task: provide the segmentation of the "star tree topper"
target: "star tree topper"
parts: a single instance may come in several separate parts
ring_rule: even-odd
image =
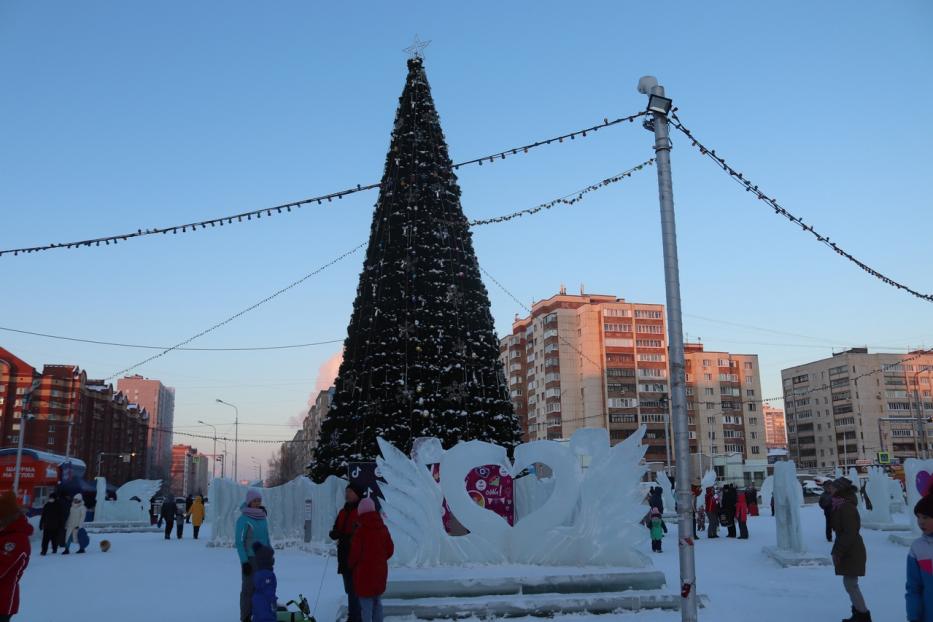
[[[430,45],[431,41],[421,41],[416,33],[413,44],[403,50],[403,51],[408,53],[410,58],[423,58],[423,50]]]

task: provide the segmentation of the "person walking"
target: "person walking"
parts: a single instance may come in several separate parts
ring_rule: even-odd
[[[65,549],[62,554],[66,555],[70,554],[70,546],[73,541],[78,543],[79,547],[78,554],[85,554],[85,548],[81,543],[79,539],[79,532],[83,527],[87,510],[82,495],[79,493],[74,496],[65,525]]]
[[[274,551],[271,547],[263,545],[256,541],[253,545],[253,556],[255,560],[256,569],[253,575],[253,591],[251,603],[252,609],[252,622],[277,622],[277,599],[276,595],[277,579],[274,573]]]
[[[708,525],[707,537],[710,539],[714,538],[718,538],[718,531],[720,520],[719,516],[720,512],[719,499],[713,488],[711,487],[706,489],[706,500],[705,509]]]
[[[650,533],[652,552],[662,553],[662,541],[665,529],[664,522],[657,508],[651,508],[647,523]]]
[[[386,589],[388,573],[388,561],[394,553],[394,543],[380,515],[376,510],[374,501],[370,498],[360,500],[358,507],[358,523],[351,541],[351,547],[348,559],[348,565],[353,575],[354,589],[360,600],[362,622],[383,622],[383,610],[381,598]]]
[[[205,517],[205,510],[202,495],[196,496],[188,513],[193,527],[193,538],[197,541],[199,534],[200,528],[204,521]]]
[[[342,576],[345,592],[347,596],[348,617],[347,622],[361,622],[361,613],[359,600],[354,588],[353,574],[348,565],[351,541],[357,520],[357,507],[366,492],[357,483],[351,482],[345,489],[345,504],[338,514],[329,535],[331,539],[337,541],[337,572]]]
[[[744,492],[749,515],[755,517],[759,516],[758,501],[758,491],[754,484],[751,484]]]
[[[193,498],[191,494],[186,497],[185,506],[185,522],[190,522],[191,518],[190,511],[193,504]]]
[[[176,500],[175,509],[175,515],[176,539],[182,539],[183,535],[184,527],[186,521],[187,511],[181,501]]]
[[[49,545],[51,544],[53,554],[56,554],[60,543],[60,535],[65,526],[66,516],[55,492],[52,492],[43,507],[42,512],[40,517],[39,528],[42,533],[41,550],[39,555],[44,556],[47,554]]]
[[[720,515],[723,526],[727,527],[727,537],[732,538],[736,538],[735,514],[738,496],[735,486],[732,484],[728,484],[723,487],[722,494]]]
[[[852,616],[844,622],[871,622],[871,617],[858,584],[858,578],[864,576],[866,572],[867,554],[865,546],[860,534],[860,517],[858,512],[856,496],[857,490],[849,479],[841,477],[833,482],[833,507],[831,517],[831,525],[835,535],[835,541],[831,552],[836,576],[843,576],[843,584],[851,600]]]
[[[34,530],[19,507],[16,497],[11,490],[0,494],[0,622],[8,622],[18,613],[20,592],[19,585],[23,573],[29,563],[31,555],[31,547],[29,539]]]
[[[160,509],[160,524],[164,521],[165,525],[164,538],[166,540],[170,540],[177,511],[176,501],[171,494],[167,494],[163,500]]]
[[[914,513],[922,535],[912,543],[907,559],[906,606],[907,618],[908,622],[933,622],[933,495],[927,494],[914,506]]]
[[[738,539],[748,539],[747,518],[748,520],[749,510],[744,492],[739,494],[738,493],[735,514],[735,521],[738,525],[739,531]]]
[[[833,533],[830,520],[833,506],[833,490],[831,481],[826,481],[823,485],[823,493],[820,495],[818,503],[824,514],[825,528],[825,537],[828,543],[833,541]]]
[[[258,543],[267,547],[271,546],[268,529],[266,509],[262,506],[261,493],[255,489],[248,489],[246,499],[240,509],[241,513],[236,522],[234,535],[235,539],[235,545],[241,566],[240,618],[241,622],[250,622],[252,614],[252,599],[254,588],[252,574],[257,568],[254,553],[254,544]]]

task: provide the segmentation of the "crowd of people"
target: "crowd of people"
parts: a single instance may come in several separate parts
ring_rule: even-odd
[[[203,497],[199,495],[193,497],[189,495],[183,502],[171,495],[167,494],[159,506],[157,523],[160,528],[164,524],[164,538],[169,541],[174,526],[177,540],[183,538],[184,526],[187,522],[192,524],[194,540],[198,539],[200,529],[205,519],[205,506]],[[155,502],[152,507],[151,514],[155,514]]]

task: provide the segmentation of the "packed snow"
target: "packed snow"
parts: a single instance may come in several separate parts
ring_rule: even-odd
[[[128,620],[135,622],[163,622],[166,618],[209,621],[237,619],[240,569],[234,549],[206,546],[212,535],[207,523],[198,542],[191,539],[190,524],[182,540],[165,541],[160,533],[107,534],[113,546],[107,554],[99,551],[100,535],[93,535],[89,554],[40,557],[37,544],[22,581],[22,608],[15,620],[33,622]],[[709,598],[708,607],[700,611],[700,620],[755,620],[759,622],[798,620],[837,620],[849,614],[849,601],[831,566],[783,568],[762,554],[762,547],[776,543],[774,520],[763,505],[763,516],[749,518],[749,541],[720,538],[711,542],[702,537],[696,544],[698,591]],[[275,553],[280,602],[305,594],[314,607],[317,621],[332,622],[344,598],[341,581],[335,571],[334,559],[290,547]],[[862,530],[868,551],[868,575],[860,583],[875,620],[904,620],[905,547],[888,541],[887,532]],[[645,611],[598,616],[573,614],[558,616],[558,622],[677,622],[680,613],[668,611]],[[800,510],[803,539],[808,551],[828,554],[831,545],[823,537],[823,514],[814,504]],[[644,546],[656,569],[665,572],[669,591],[674,592],[678,583],[676,529],[671,525],[661,554],[651,554],[648,542]],[[469,570],[476,577],[548,574],[548,567],[510,566],[489,567],[477,566]],[[419,571],[393,569],[392,576],[400,578]],[[900,513],[894,519],[906,523],[909,518]],[[434,573],[458,571],[435,568]]]

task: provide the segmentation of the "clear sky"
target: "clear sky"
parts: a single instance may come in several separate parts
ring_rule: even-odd
[[[378,181],[406,71],[404,49],[416,33],[427,40],[426,67],[453,159],[464,160],[645,109],[645,99],[634,90],[640,75],[656,74],[692,131],[778,200],[865,261],[924,292],[933,291],[930,256],[933,111],[933,4],[920,0],[898,2],[666,3],[664,7],[622,2],[326,3],[292,2],[2,2],[0,12],[0,248],[71,240],[219,216]],[[867,277],[757,202],[674,134],[673,164],[686,332],[713,348],[761,355],[765,393],[780,395],[780,369],[831,354],[833,346],[869,344],[893,348],[933,344],[932,307]],[[158,345],[175,343],[251,304],[365,240],[376,195],[373,191],[296,213],[197,233],[143,239],[107,247],[0,258],[0,326],[86,338]],[[564,282],[570,290],[619,295],[633,301],[664,302],[656,178],[654,168],[568,207],[474,232],[479,263],[523,301],[549,297]],[[172,353],[137,370],[177,388],[176,422],[180,430],[205,432],[198,418],[230,428],[231,411],[213,403],[217,396],[238,405],[244,422],[241,437],[281,439],[293,435],[287,423],[304,412],[320,366],[338,350],[334,345],[272,352]],[[460,173],[465,214],[482,218],[529,207],[578,189],[651,157],[652,137],[635,123]],[[191,345],[222,347],[278,345],[344,338],[362,259],[360,253]],[[0,343],[34,365],[73,362],[102,378],[144,359],[151,351],[77,344],[0,332]],[[488,281],[498,331],[507,332],[519,305]],[[250,455],[265,460],[271,447],[242,445],[241,474],[248,475]]]

